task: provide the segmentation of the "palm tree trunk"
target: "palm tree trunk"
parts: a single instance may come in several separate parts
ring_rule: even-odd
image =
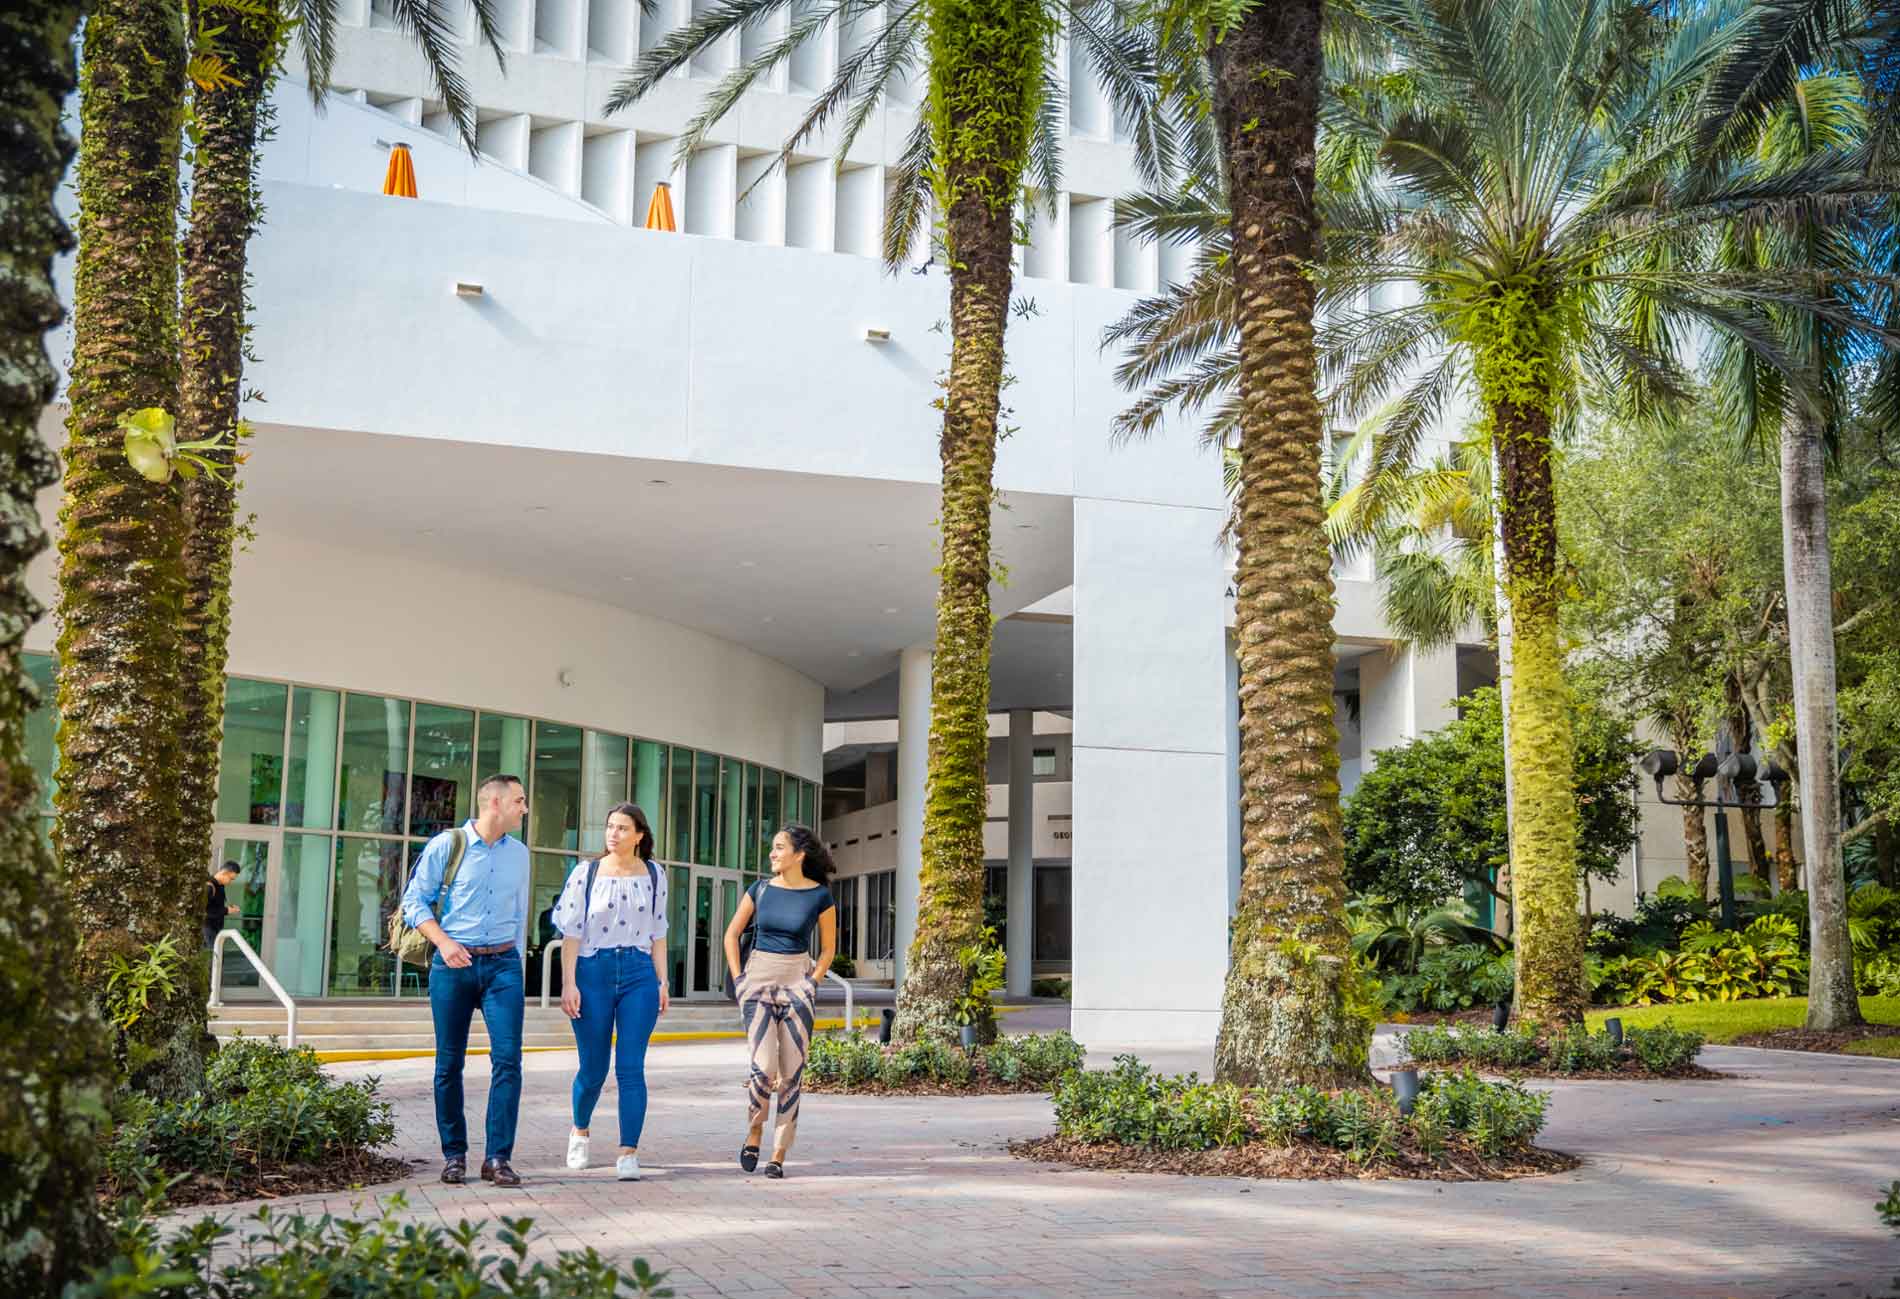
[[[1316,252],[1317,219],[1313,202],[1321,27],[1320,0],[1281,0],[1252,7],[1210,50],[1214,108],[1230,202],[1240,329],[1240,479],[1235,509],[1243,876],[1234,921],[1214,1068],[1224,1081],[1349,1086],[1367,1082],[1371,1015],[1357,996],[1346,925],[1343,844],[1333,703],[1332,580],[1323,524],[1321,457],[1326,425],[1316,394],[1312,287],[1304,272]]]
[[[1784,802],[1776,808],[1774,820],[1775,828],[1774,856],[1777,892],[1791,891],[1799,887],[1799,864],[1796,859],[1793,844],[1793,831],[1794,815],[1790,806]]]
[[[950,275],[951,358],[942,404],[939,598],[932,675],[932,710],[916,929],[899,995],[893,1036],[904,1041],[955,1036],[959,1002],[971,985],[958,953],[981,939],[991,650],[991,510],[1012,277],[1013,216],[1036,108],[1050,23],[1038,0],[933,0],[929,9],[930,107],[939,123],[937,167]],[[994,1019],[986,1004],[973,1017],[981,1038],[994,1037]]]
[[[21,664],[21,639],[43,610],[26,585],[26,566],[47,544],[35,497],[58,479],[58,461],[37,434],[40,414],[56,393],[56,374],[45,353],[44,337],[64,316],[50,269],[53,257],[73,243],[54,206],[54,195],[74,145],[62,126],[62,108],[76,81],[73,42],[82,7],[57,0],[21,0],[0,10],[0,161],[0,373],[0,506],[9,522],[0,532],[0,917],[0,1144],[0,1265],[0,1293],[31,1299],[53,1299],[104,1253],[104,1236],[96,1199],[99,1121],[104,1112],[103,1035],[63,953],[72,931],[65,891],[41,832],[37,780],[25,754],[25,716],[36,701]]]
[[[194,115],[200,133],[194,155],[191,220],[182,256],[183,336],[179,439],[198,440],[220,437],[231,447],[206,456],[228,472],[234,470],[247,328],[246,252],[260,213],[254,173],[260,110],[277,53],[278,9],[273,3],[256,16],[230,12],[215,45],[229,76],[214,88],[195,90]],[[179,824],[183,845],[202,862],[210,862],[222,731],[236,491],[230,478],[205,474],[185,485],[184,614],[180,629],[181,711],[179,742]]]
[[[60,544],[59,739],[56,842],[75,902],[79,974],[85,986],[102,989],[110,957],[172,937],[186,958],[184,986],[155,1003],[134,1030],[135,1085],[158,1092],[190,1092],[200,1083],[206,1042],[204,973],[196,955],[205,864],[184,854],[177,824],[178,627],[182,606],[182,516],[177,482],[157,484],[139,474],[126,456],[120,419],[143,408],[178,409],[176,225],[184,49],[180,7],[164,0],[96,0],[87,17],[82,65],[79,248],[75,272],[74,344]]]
[[[1503,732],[1508,738],[1511,716],[1513,627],[1508,593],[1504,586],[1506,569],[1500,507],[1497,502],[1496,485],[1501,479],[1494,439],[1491,452],[1493,490],[1492,511],[1492,538],[1494,599],[1497,611],[1498,685]],[[1496,889],[1506,902],[1497,931],[1506,937],[1513,937],[1515,928],[1512,909],[1509,903],[1512,887],[1510,852],[1510,828],[1515,819],[1515,799],[1509,745],[1505,742],[1503,763],[1506,786],[1506,857],[1498,871]]]
[[[1578,919],[1577,833],[1573,783],[1573,737],[1559,640],[1556,517],[1549,416],[1545,406],[1496,400],[1491,411],[1501,470],[1499,495],[1507,565],[1506,584],[1514,617],[1514,703],[1508,740],[1516,813],[1511,832],[1514,885],[1518,1013],[1548,1025],[1581,1022],[1587,998],[1583,977],[1582,929]]]
[[[1781,434],[1782,535],[1797,745],[1801,758],[1799,778],[1804,855],[1807,865],[1811,939],[1811,965],[1806,1028],[1832,1030],[1861,1024],[1846,916],[1847,894],[1840,836],[1835,657],[1822,435],[1817,418],[1803,409],[1785,416]]]
[[[1681,810],[1685,851],[1685,871],[1688,885],[1697,897],[1705,900],[1709,897],[1710,856],[1705,808],[1684,806]],[[1694,781],[1681,770],[1674,778],[1676,796],[1683,801],[1698,797]]]

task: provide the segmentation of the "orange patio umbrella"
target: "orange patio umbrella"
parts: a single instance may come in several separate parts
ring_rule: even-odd
[[[384,195],[411,198],[418,198],[414,166],[409,148],[406,144],[397,143],[391,149],[382,191]]]
[[[675,216],[670,194],[670,184],[664,181],[656,183],[645,219],[645,228],[657,230],[677,231]]]

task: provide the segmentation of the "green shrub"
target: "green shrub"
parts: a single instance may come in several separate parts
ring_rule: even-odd
[[[1648,1070],[1654,1073],[1673,1072],[1692,1064],[1706,1042],[1705,1036],[1697,1032],[1676,1029],[1672,1024],[1667,1023],[1651,1028],[1631,1028],[1626,1031],[1625,1041],[1629,1049]]]
[[[1032,996],[1059,998],[1066,1000],[1072,998],[1072,981],[1067,977],[1057,976],[1040,978],[1032,980],[1031,991]]]
[[[1900,1234],[1900,1179],[1890,1185],[1886,1196],[1882,1201],[1876,1202],[1876,1211],[1884,1225],[1897,1234]]]
[[[1362,1166],[1396,1159],[1407,1131],[1428,1155],[1442,1151],[1453,1134],[1463,1134],[1489,1156],[1527,1145],[1542,1128],[1548,1097],[1514,1084],[1487,1082],[1472,1072],[1435,1076],[1424,1081],[1419,1105],[1410,1119],[1400,1115],[1387,1092],[1370,1090],[1329,1093],[1310,1087],[1247,1090],[1224,1084],[1201,1082],[1196,1075],[1160,1076],[1132,1056],[1120,1056],[1109,1071],[1071,1071],[1057,1084],[1053,1100],[1059,1134],[1073,1139],[1172,1150],[1206,1150],[1260,1141],[1283,1147],[1304,1141],[1340,1150]]]
[[[458,1299],[609,1299],[637,1295],[663,1299],[673,1293],[641,1258],[625,1273],[591,1249],[561,1252],[552,1259],[528,1260],[531,1218],[500,1220],[497,1251],[485,1238],[489,1224],[463,1221],[455,1228],[404,1223],[395,1216],[405,1201],[392,1195],[379,1218],[367,1221],[273,1215],[267,1208],[257,1211],[254,1243],[240,1250],[221,1243],[234,1234],[231,1228],[210,1217],[167,1237],[151,1214],[141,1214],[122,1223],[112,1258],[98,1266],[88,1281],[67,1290],[67,1299],[308,1299],[318,1296],[349,1296],[353,1299],[415,1299],[418,1295],[454,1296]]]
[[[1856,981],[1859,992],[1866,995],[1889,996],[1900,996],[1900,948],[1866,954],[1856,951],[1855,956]]]
[[[1532,1091],[1517,1083],[1487,1081],[1468,1068],[1462,1072],[1433,1074],[1423,1078],[1415,1113],[1424,1110],[1433,1129],[1464,1133],[1482,1153],[1491,1156],[1530,1145],[1545,1123],[1550,1095]]]
[[[1467,1062],[1505,1069],[1530,1066],[1542,1057],[1536,1024],[1525,1023],[1504,1031],[1462,1025],[1420,1028],[1401,1035],[1400,1044],[1413,1060],[1425,1063]]]
[[[1420,958],[1415,973],[1387,975],[1379,981],[1379,994],[1383,1009],[1409,1013],[1417,1010],[1452,1011],[1499,1003],[1512,997],[1515,983],[1514,956],[1509,952],[1498,953],[1486,944],[1468,943],[1429,951]]]
[[[1064,1030],[1050,1034],[1038,1034],[1000,1038],[982,1049],[984,1063],[991,1076],[1010,1084],[1048,1087],[1070,1070],[1083,1068],[1085,1054],[1081,1045]]]
[[[119,1193],[142,1193],[168,1176],[203,1173],[228,1181],[232,1176],[286,1164],[318,1164],[338,1158],[364,1154],[389,1143],[395,1137],[390,1104],[377,1098],[379,1080],[337,1081],[326,1076],[309,1048],[288,1049],[273,1041],[237,1037],[225,1042],[208,1065],[204,1092],[182,1100],[157,1100],[135,1093],[123,1093],[104,1160],[109,1181]]]
[[[1607,1032],[1592,1033],[1582,1025],[1571,1025],[1561,1036],[1552,1040],[1549,1047],[1549,1062],[1553,1069],[1564,1073],[1616,1071],[1619,1059],[1619,1048]]]
[[[878,1046],[856,1031],[841,1034],[823,1033],[814,1036],[807,1058],[806,1076],[818,1081],[857,1085],[876,1079],[883,1060],[882,1052]]]

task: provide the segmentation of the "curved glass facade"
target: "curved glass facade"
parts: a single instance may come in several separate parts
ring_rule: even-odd
[[[575,862],[602,850],[605,813],[622,800],[638,803],[649,817],[673,889],[669,945],[677,992],[686,988],[688,948],[717,936],[695,934],[687,894],[701,878],[729,915],[732,898],[761,872],[771,834],[785,821],[813,822],[820,804],[815,783],[726,755],[559,722],[439,703],[242,677],[228,677],[217,810],[217,857],[239,862],[241,874],[227,892],[240,913],[233,921],[295,996],[415,995],[426,990],[426,971],[398,969],[381,944],[416,857],[429,837],[470,817],[476,782],[497,771],[519,776],[527,787],[529,812],[520,834],[533,853],[533,895],[529,982],[538,991],[540,952],[555,934],[548,914]],[[41,702],[28,721],[28,744],[49,829],[57,726],[51,657],[28,653],[26,668],[40,688]],[[692,990],[717,991],[716,951],[693,967]]]

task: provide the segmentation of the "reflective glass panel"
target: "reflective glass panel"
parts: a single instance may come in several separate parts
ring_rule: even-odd
[[[289,688],[280,684],[227,677],[215,821],[264,825],[278,825],[284,780],[285,718]]]
[[[636,740],[633,744],[632,800],[646,813],[655,837],[655,852],[661,856],[671,856],[670,848],[667,790],[667,746],[654,741]]]
[[[57,706],[55,662],[49,655],[28,653],[24,655],[24,666],[38,693],[38,701],[28,714],[26,729],[27,757],[38,780],[40,810],[51,812],[57,759],[56,738],[59,721]]]
[[[747,871],[757,871],[764,869],[764,862],[759,851],[759,817],[758,812],[761,784],[761,769],[755,764],[747,763],[744,768],[745,778],[743,836],[744,847],[741,868]]]
[[[534,837],[529,841],[531,847],[575,851],[579,849],[582,728],[537,722],[535,728],[533,776],[529,822]]]
[[[743,822],[744,765],[733,759],[722,759],[720,763],[721,805],[718,864],[736,869],[740,864]]]
[[[691,861],[693,751],[676,745],[671,751],[671,775],[669,789],[669,819],[671,831],[672,859],[683,862]]]
[[[714,864],[717,847],[717,816],[719,785],[719,757],[709,753],[696,753],[695,758],[694,819],[695,827],[693,860],[702,865]]]
[[[411,780],[410,835],[427,838],[452,828],[472,817],[476,725],[474,711],[418,702],[415,712],[414,769]]]
[[[484,712],[480,715],[474,778],[476,783],[475,800],[479,801],[479,783],[492,775],[503,774],[514,776],[526,786],[531,774],[530,751],[531,725],[528,719]],[[531,816],[516,833],[526,843],[531,826]],[[480,814],[478,805],[472,814]]]
[[[605,823],[609,810],[627,798],[629,776],[628,759],[628,742],[627,737],[589,730],[585,735],[585,791],[583,800],[580,847],[587,854],[599,854],[605,850]]]
[[[328,830],[333,824],[338,722],[341,696],[335,691],[297,687],[292,691],[284,825]]]
[[[410,705],[406,700],[352,693],[346,697],[340,772],[337,829],[363,833],[402,834],[405,823]]]
[[[684,996],[686,989],[686,969],[690,937],[688,926],[690,871],[687,866],[672,866],[670,870],[668,885],[668,959],[670,996]]]
[[[395,960],[384,948],[388,919],[398,906],[405,865],[405,845],[400,842],[344,837],[337,839],[331,913],[329,996],[366,996],[389,995],[394,991]],[[416,983],[412,966],[408,983]]]
[[[293,834],[284,835],[282,866],[277,879],[272,971],[293,997],[322,997],[325,956],[332,844],[329,835]]]
[[[784,823],[781,802],[781,773],[768,769],[763,772],[759,844],[761,870],[766,869],[772,840]]]

